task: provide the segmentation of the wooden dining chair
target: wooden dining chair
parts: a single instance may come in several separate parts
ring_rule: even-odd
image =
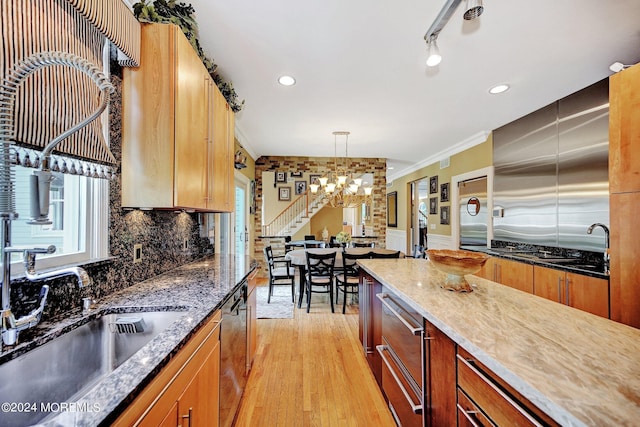
[[[306,276],[307,308],[309,314],[311,301],[312,293],[328,293],[331,307],[331,312],[334,313],[333,289],[334,275],[334,271],[336,256],[336,252],[332,252],[324,254],[314,253],[306,251],[306,261],[307,265]]]
[[[336,303],[339,303],[339,291],[343,292],[343,304],[342,313],[345,315],[347,295],[357,295],[359,291],[359,266],[356,264],[358,259],[370,259],[370,253],[360,254],[350,254],[345,251],[342,253],[343,267],[342,271],[336,273],[335,277],[336,281]]]
[[[264,248],[265,258],[267,262],[269,278],[269,285],[267,303],[270,303],[270,299],[273,293],[273,287],[277,285],[290,285],[292,293],[292,302],[295,302],[295,268],[291,264],[289,260],[287,260],[283,257],[274,257],[271,245]]]
[[[375,251],[371,251],[373,252],[370,252],[371,258],[400,258],[400,251],[397,251],[389,253],[376,253]]]

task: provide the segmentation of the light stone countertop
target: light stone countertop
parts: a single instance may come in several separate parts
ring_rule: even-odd
[[[474,276],[466,276],[474,288],[472,293],[456,293],[442,289],[438,284],[445,277],[427,259],[397,259],[362,260],[358,261],[368,273],[403,299],[426,319],[469,352],[534,404],[563,426],[637,426],[640,421],[640,330]]]

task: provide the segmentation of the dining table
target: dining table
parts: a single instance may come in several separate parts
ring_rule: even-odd
[[[342,256],[343,251],[349,254],[357,255],[370,253],[371,252],[381,254],[390,254],[398,251],[384,248],[358,247],[352,248],[332,247],[334,248],[319,248],[297,249],[289,251],[285,255],[285,259],[290,261],[291,265],[299,269],[299,287],[298,308],[301,308],[302,301],[304,293],[306,270],[306,252],[321,254],[336,253],[336,257],[334,269],[338,271],[342,270],[343,263]]]

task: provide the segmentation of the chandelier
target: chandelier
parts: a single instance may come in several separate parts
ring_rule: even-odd
[[[319,178],[319,183],[311,183],[309,186],[312,194],[316,194],[326,200],[329,205],[333,207],[353,207],[364,204],[370,207],[372,199],[372,186],[363,186],[363,180],[359,177],[354,178],[350,172],[350,162],[348,156],[348,137],[351,132],[345,131],[334,131],[334,170],[330,171],[326,174]],[[337,143],[338,137],[345,137],[345,157],[339,160],[337,154]]]

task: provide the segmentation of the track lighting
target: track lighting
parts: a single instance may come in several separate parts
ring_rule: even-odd
[[[441,31],[447,23],[461,2],[463,0],[447,0],[445,4],[425,34],[424,39],[427,44],[429,55],[426,62],[427,66],[435,66],[439,64],[442,58],[436,43],[436,39]],[[465,11],[463,15],[465,20],[472,20],[478,18],[484,11],[482,0],[467,0]]]
[[[431,40],[427,41],[428,56],[426,61],[426,65],[430,67],[437,66],[441,62],[442,58],[440,54],[439,49],[436,42],[436,37],[432,37]]]
[[[462,17],[466,20],[472,20],[478,18],[483,12],[483,4],[482,0],[467,0],[465,11]]]

